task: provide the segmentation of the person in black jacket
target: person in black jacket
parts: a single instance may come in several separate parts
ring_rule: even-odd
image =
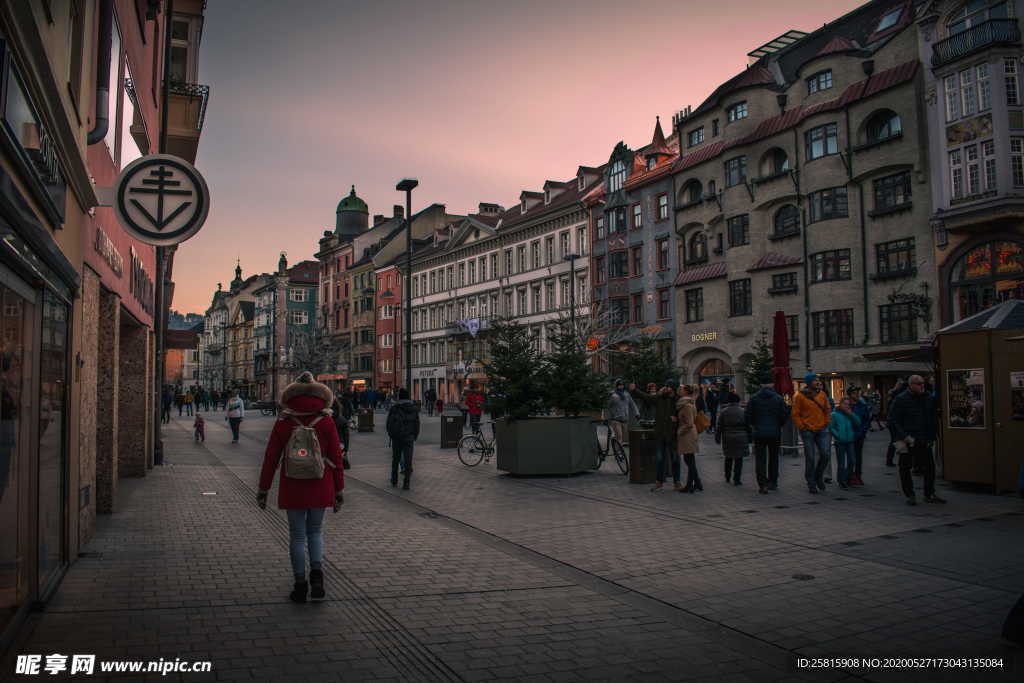
[[[902,489],[909,505],[916,505],[916,499],[911,471],[915,465],[923,468],[925,502],[941,504],[947,502],[935,494],[935,467],[931,447],[937,435],[937,421],[934,398],[926,391],[924,379],[916,374],[908,379],[908,388],[894,399],[889,410],[888,421],[899,458],[899,472]]]
[[[332,419],[336,427],[343,450],[343,461],[345,470],[351,467],[349,457],[349,445],[350,439],[349,420],[354,413],[354,409],[352,405],[351,399],[346,392],[345,394],[335,394],[335,400],[332,406]]]
[[[677,445],[677,419],[676,409],[678,380],[669,377],[657,393],[644,392],[637,389],[635,384],[630,384],[628,388],[634,400],[652,410],[654,414],[654,429],[657,442],[656,465],[656,482],[651,491],[660,491],[666,478],[665,465],[669,461],[675,490],[682,490],[680,476],[680,461]]]
[[[708,414],[710,421],[710,431],[715,432],[717,425],[717,414],[719,406],[718,391],[717,383],[713,383],[705,388],[705,403],[708,410]]]
[[[747,423],[753,434],[756,473],[760,494],[778,490],[779,468],[779,457],[781,442],[781,428],[790,417],[790,408],[781,396],[774,390],[771,376],[765,376],[760,379],[761,389],[750,398],[745,410]]]
[[[420,428],[419,413],[415,405],[409,398],[409,390],[401,387],[398,394],[399,399],[392,406],[387,414],[386,428],[392,444],[392,462],[390,482],[392,487],[397,486],[398,470],[400,461],[404,463],[404,469],[403,490],[409,490],[411,475],[413,471],[413,453],[414,443],[418,436]]]

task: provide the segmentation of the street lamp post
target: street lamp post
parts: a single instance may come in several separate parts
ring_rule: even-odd
[[[411,351],[412,346],[411,325],[412,260],[412,234],[411,191],[419,185],[417,179],[407,178],[397,183],[396,190],[406,192],[406,209],[405,213],[406,229],[406,273],[403,285],[405,304],[404,318],[405,336],[405,388],[411,392],[412,382]]]
[[[570,310],[571,324],[574,342],[575,343],[577,335],[576,318],[575,275],[575,261],[581,256],[576,253],[569,253],[564,255],[563,259],[570,262]]]

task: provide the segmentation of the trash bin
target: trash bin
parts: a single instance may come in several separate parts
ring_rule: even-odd
[[[358,410],[357,425],[357,432],[372,432],[374,429],[374,414],[372,408],[361,408]]]
[[[649,484],[656,481],[656,454],[657,442],[654,429],[634,429],[629,432],[629,483],[644,484]]]
[[[454,407],[446,407],[441,416],[441,448],[455,448],[463,435],[465,423],[463,415],[461,411]]]

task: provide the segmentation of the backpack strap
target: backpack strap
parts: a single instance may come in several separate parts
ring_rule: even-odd
[[[318,423],[324,416],[325,415],[320,415],[313,420],[307,425],[305,426],[312,427]]]

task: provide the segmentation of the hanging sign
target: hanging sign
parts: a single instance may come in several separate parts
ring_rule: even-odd
[[[170,155],[151,155],[137,159],[123,169],[114,188],[113,205],[119,221],[124,229],[142,242],[157,246],[172,246],[187,240],[199,231],[205,221],[209,211],[210,198],[205,180],[193,166],[181,158]]]

